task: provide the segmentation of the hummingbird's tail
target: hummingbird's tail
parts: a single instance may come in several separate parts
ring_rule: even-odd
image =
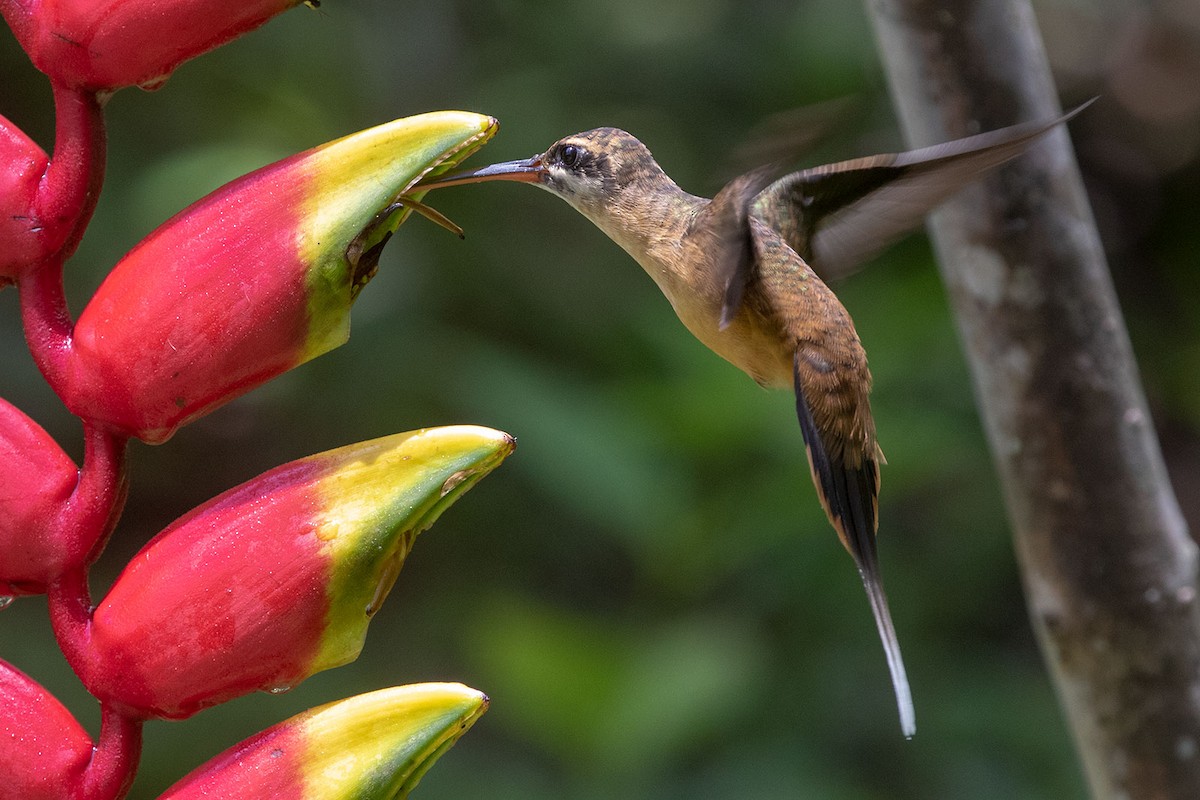
[[[896,632],[892,620],[879,570],[874,540],[865,554],[855,554],[855,561],[868,597],[885,653],[898,708],[902,733],[907,738],[912,738],[915,733],[915,712],[909,684]]]
[[[797,374],[796,391],[796,407],[810,466],[822,505],[844,545],[854,559],[868,597],[885,653],[898,708],[902,733],[907,739],[915,735],[915,712],[905,668],[882,582],[876,547],[876,516],[878,485],[878,460],[865,454],[857,467],[848,467],[841,456],[831,457],[820,432],[816,427]]]

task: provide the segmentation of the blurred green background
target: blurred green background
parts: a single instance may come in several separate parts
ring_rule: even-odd
[[[163,447],[132,446],[133,488],[125,516],[92,579],[98,598],[130,555],[167,522],[199,502],[278,463],[338,445],[421,426],[472,421],[515,433],[519,451],[422,537],[356,663],[316,676],[284,696],[248,696],[180,723],[150,723],[134,798],[151,798],[201,761],[257,730],[311,705],[391,684],[457,679],[491,694],[492,709],[425,779],[415,795],[423,800],[581,798],[1083,798],[1084,785],[1026,616],[1000,497],[946,302],[924,237],[912,237],[836,288],[856,320],[875,374],[874,408],[886,456],[880,517],[882,564],[917,703],[918,737],[901,739],[883,657],[858,579],[814,499],[790,396],[765,392],[693,340],[637,265],[561,201],[522,186],[490,184],[430,196],[469,233],[464,242],[414,216],[385,252],[379,275],[358,301],[351,342],[183,430]],[[769,114],[851,94],[854,108],[811,164],[900,147],[870,29],[860,5],[839,0],[610,0],[597,2],[328,0],[317,12],[299,7],[238,42],[182,67],[161,92],[120,91],[109,104],[110,158],[106,188],[87,238],[68,270],[68,292],[77,310],[124,251],[171,214],[228,179],[293,152],[395,117],[444,107],[495,114],[503,130],[474,163],[530,156],[567,132],[614,124],[638,134],[685,189],[710,194],[731,174],[728,154]],[[1200,7],[1189,0],[1138,4],[1047,1],[1037,6],[1065,106],[1099,93],[1103,100],[1071,124],[1176,488],[1194,529],[1200,520],[1200,226]],[[0,653],[55,691],[94,732],[99,714],[54,647],[42,598],[29,598],[0,613]],[[79,426],[43,384],[21,341],[16,292],[0,292],[0,390],[79,456]],[[54,133],[49,89],[6,32],[0,35],[0,110],[49,148]]]

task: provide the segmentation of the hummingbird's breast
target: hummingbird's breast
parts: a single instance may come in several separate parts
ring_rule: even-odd
[[[639,261],[668,299],[680,320],[691,333],[711,350],[747,374],[763,387],[790,388],[793,384],[792,351],[782,337],[777,325],[752,289],[734,319],[722,330],[720,323],[726,287],[717,279],[718,271],[711,262],[712,254],[691,243],[684,243],[675,237],[664,247],[651,248]]]
[[[575,205],[582,213],[639,263],[668,299],[682,323],[702,343],[764,386],[789,387],[793,386],[792,352],[765,306],[753,291],[731,324],[721,330],[720,321],[725,288],[719,277],[714,252],[686,235],[695,217],[710,201],[685,193],[672,183],[656,192],[634,192],[595,206]]]

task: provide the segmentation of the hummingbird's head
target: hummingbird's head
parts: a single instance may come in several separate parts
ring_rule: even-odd
[[[680,198],[697,199],[683,193],[659,166],[647,148],[636,138],[621,129],[606,127],[573,134],[557,141],[544,152],[531,158],[494,164],[480,169],[453,173],[423,181],[416,188],[420,190],[492,180],[503,180],[531,183],[559,196],[604,232],[654,275],[658,271],[646,266],[648,252],[656,242],[671,238],[670,233],[681,219],[680,208],[692,206],[690,202],[680,203]]]
[[[558,140],[543,153],[527,159],[498,163],[479,169],[448,174],[422,183],[421,189],[492,180],[503,180],[533,183],[559,196],[583,214],[597,222],[615,211],[651,196],[660,188],[677,188],[656,162],[648,149],[636,138],[621,129],[606,127],[573,134]]]
[[[633,196],[643,197],[661,186],[674,186],[643,143],[623,130],[605,127],[570,135],[553,144],[546,152],[536,158],[544,171],[540,183],[542,187],[560,196],[579,211],[590,217],[610,211],[616,206],[628,204]]]

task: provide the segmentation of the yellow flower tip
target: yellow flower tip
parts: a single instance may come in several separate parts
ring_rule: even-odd
[[[429,466],[443,475],[437,498],[412,529],[418,533],[428,529],[457,498],[494,469],[516,449],[515,439],[507,433],[477,425],[456,425],[419,431],[412,441],[414,456],[419,453]]]
[[[452,168],[492,138],[498,126],[494,117],[463,111],[437,111],[395,120],[323,145],[304,155],[305,170],[312,178],[309,201],[301,216],[305,223],[298,228],[296,245],[302,262],[309,265],[309,319],[324,321],[310,329],[302,360],[310,359],[345,342],[349,335],[348,304],[374,275],[382,247],[415,208],[446,226],[457,227],[420,203],[421,191],[409,192],[425,176]]]
[[[314,461],[326,469],[314,487],[318,498],[319,516],[313,520],[315,534],[323,544],[329,564],[328,595],[330,601],[320,651],[310,666],[311,673],[350,662],[360,653],[370,619],[378,611],[395,582],[418,534],[430,527],[450,505],[496,467],[516,448],[514,438],[498,430],[474,425],[455,425],[402,433],[314,456]]]
[[[447,150],[442,155],[435,163],[431,163],[425,170],[405,187],[405,193],[427,177],[449,171],[479,149],[491,139],[499,129],[499,122],[496,118],[469,112],[454,111],[452,112],[434,112],[428,116],[437,116],[439,122],[446,124],[459,123],[463,131],[475,130],[475,132]]]
[[[343,214],[345,208],[360,205],[378,210],[406,192],[432,170],[450,168],[486,143],[497,130],[497,122],[493,117],[464,111],[438,111],[397,119],[325,144],[311,151],[309,169],[321,184],[313,196],[322,208]],[[330,215],[328,225],[336,226],[335,218]],[[319,212],[315,215],[319,224],[323,221]]]
[[[327,499],[328,518],[340,530],[362,530],[361,516],[376,516],[383,507],[389,508],[392,525],[399,524],[407,531],[419,532],[428,528],[459,495],[502,462],[515,448],[515,440],[507,433],[478,425],[454,425],[411,431],[341,448],[311,457],[330,464],[330,472],[321,482],[321,492]],[[386,497],[396,498],[392,504],[381,500]],[[345,526],[352,520],[354,527]]]
[[[251,798],[284,797],[308,800],[404,800],[429,768],[487,709],[488,697],[459,683],[427,683],[379,690],[323,705],[292,717],[231,748],[196,769],[162,795],[163,800],[201,800],[205,798]]]
[[[407,796],[427,770],[486,711],[489,701],[485,694],[458,683],[426,683],[379,690],[319,707],[297,719],[306,745],[303,796],[308,800],[338,800],[352,796],[361,800],[396,800]]]

